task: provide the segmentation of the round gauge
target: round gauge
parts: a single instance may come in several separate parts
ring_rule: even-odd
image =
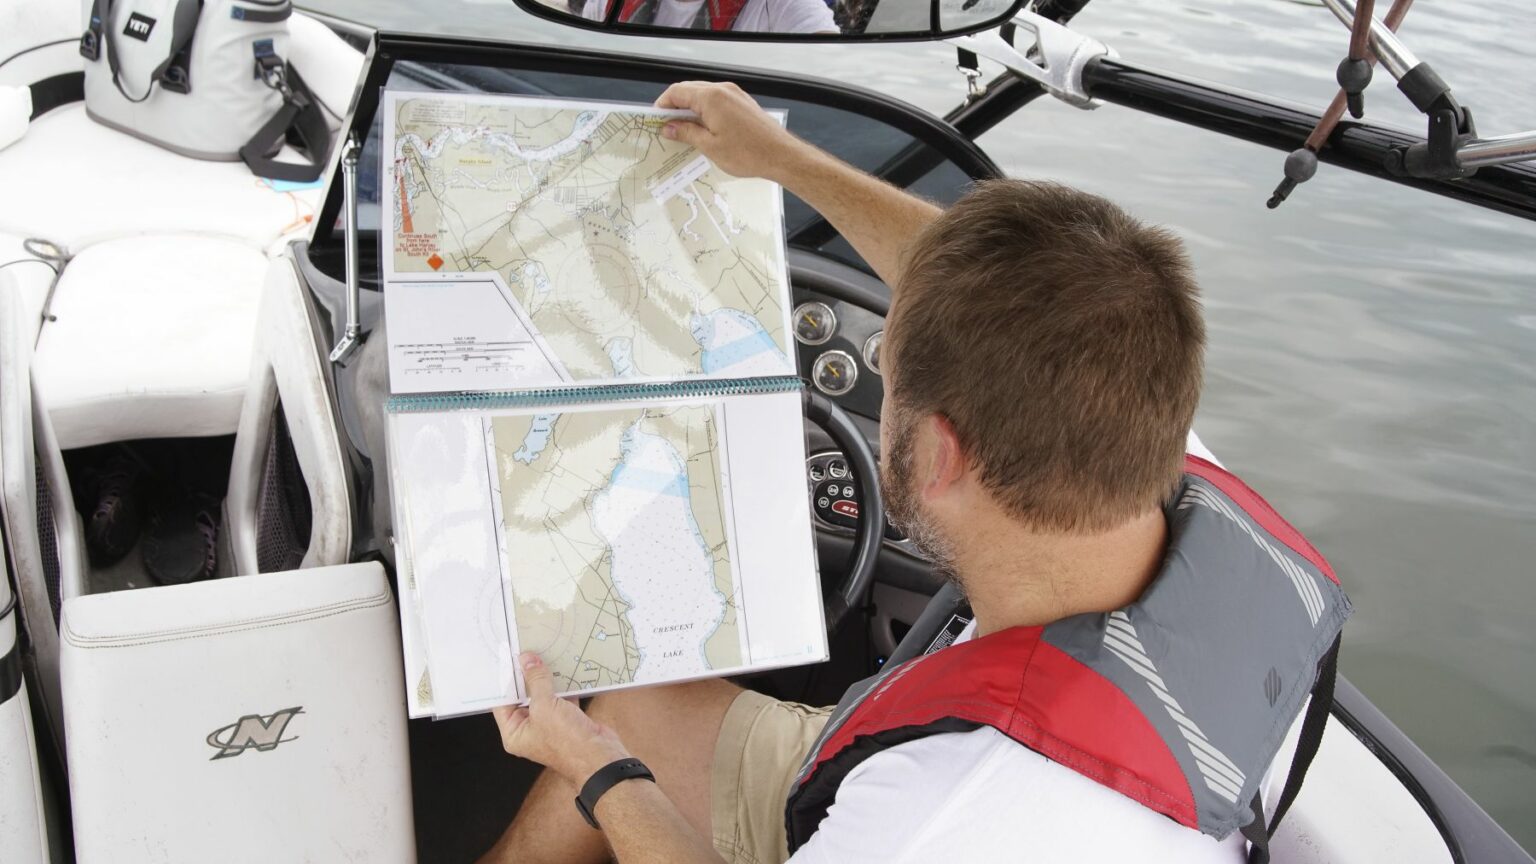
[[[826,303],[812,301],[800,304],[793,312],[793,328],[797,340],[806,345],[818,345],[827,342],[835,332],[837,325],[836,315]]]
[[[877,331],[865,341],[862,351],[862,355],[869,368],[877,374],[881,374],[880,361],[880,351],[883,338],[883,331]]]
[[[817,357],[812,370],[812,379],[815,386],[820,390],[830,396],[840,396],[850,391],[856,382],[858,370],[853,358],[843,351],[829,351]]]

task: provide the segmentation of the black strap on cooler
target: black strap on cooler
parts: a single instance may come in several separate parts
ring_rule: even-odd
[[[1319,664],[1318,675],[1304,719],[1292,763],[1274,815],[1266,828],[1264,821],[1264,809],[1261,790],[1256,790],[1251,805],[1254,815],[1253,820],[1241,828],[1241,833],[1250,843],[1248,864],[1270,864],[1269,845],[1283,818],[1297,797],[1308,770],[1319,748],[1331,712],[1341,638],[1337,637]]]
[[[325,159],[331,145],[331,131],[317,99],[294,68],[275,54],[271,40],[260,40],[254,46],[257,75],[269,86],[283,95],[282,107],[240,148],[240,157],[256,175],[276,180],[304,183],[316,181],[323,172]],[[288,139],[291,130],[309,161],[302,163],[283,162],[274,159]]]

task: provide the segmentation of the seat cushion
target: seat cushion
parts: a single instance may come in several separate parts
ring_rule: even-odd
[[[65,720],[76,853],[81,864],[142,862],[413,861],[415,854],[398,626],[392,594],[381,566],[370,562],[79,597],[66,602],[62,623]]]
[[[130,439],[232,434],[236,429],[250,365],[266,257],[250,245],[221,238],[184,234],[132,237],[95,244],[78,253],[63,271],[50,308],[55,318],[43,327],[35,361],[38,388],[49,411],[62,449]]]
[[[100,240],[142,233],[198,232],[230,235],[265,250],[286,233],[307,228],[305,217],[313,214],[319,193],[317,188],[282,192],[238,162],[212,162],[188,158],[90,120],[80,102],[58,108],[32,122],[21,139],[0,151],[0,185],[6,203],[0,205],[0,230],[25,237],[42,237],[75,251]]]

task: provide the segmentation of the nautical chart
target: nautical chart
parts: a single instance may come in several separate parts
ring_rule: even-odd
[[[794,374],[788,339],[781,192],[767,180],[730,178],[691,147],[662,137],[662,125],[682,113],[622,105],[472,94],[387,92],[382,183],[386,227],[383,254],[390,293],[388,300],[392,387],[397,391],[509,388],[562,381]]]
[[[723,465],[722,413],[716,404],[673,404],[487,417],[484,422],[498,493],[508,592],[507,606],[521,650],[538,652],[551,668],[560,691],[684,678],[742,666],[748,654],[740,613],[741,594],[730,550],[731,521]]]

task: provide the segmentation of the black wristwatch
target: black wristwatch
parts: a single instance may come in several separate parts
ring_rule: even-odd
[[[575,802],[577,808],[587,823],[595,829],[602,829],[595,815],[595,808],[600,798],[614,786],[626,780],[640,778],[655,782],[655,778],[651,771],[637,758],[625,758],[608,764],[594,773],[584,784]]]

